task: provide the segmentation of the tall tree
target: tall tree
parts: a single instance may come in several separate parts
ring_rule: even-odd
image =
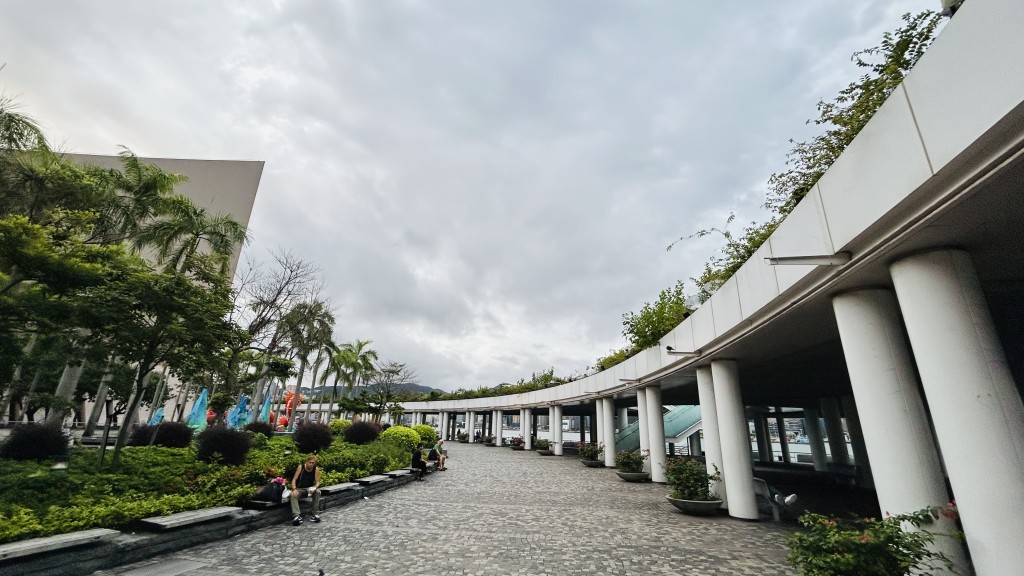
[[[152,246],[156,251],[157,261],[170,269],[183,270],[191,259],[195,257],[204,244],[220,266],[219,272],[226,274],[231,257],[236,247],[247,239],[245,227],[228,216],[221,215],[213,216],[185,196],[173,195],[158,202],[158,217],[143,226],[132,241],[133,248],[140,250],[146,246]]]
[[[404,363],[389,361],[381,365],[370,378],[367,388],[370,409],[375,421],[379,422],[382,415],[387,413],[389,405],[407,395],[406,386],[418,383],[418,377],[415,372]]]
[[[282,319],[283,330],[299,364],[296,388],[296,394],[300,393],[303,380],[310,357],[315,351],[330,342],[335,320],[328,304],[322,300],[315,299],[305,302],[301,302],[291,309]],[[289,423],[289,429],[294,429],[294,416]],[[299,406],[295,406],[296,412]]]

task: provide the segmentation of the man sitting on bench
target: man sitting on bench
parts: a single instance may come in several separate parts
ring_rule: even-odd
[[[291,483],[290,505],[294,516],[293,525],[297,526],[302,523],[301,509],[299,503],[299,498],[311,495],[313,500],[310,520],[314,522],[320,522],[319,511],[321,469],[317,465],[317,455],[310,455],[303,464],[299,466],[296,470]]]
[[[419,469],[417,480],[421,481],[423,480],[427,470],[427,464],[422,457],[422,444],[418,444],[412,453],[412,457],[411,468],[415,469]]]

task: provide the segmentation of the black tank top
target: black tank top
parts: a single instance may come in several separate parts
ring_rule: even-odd
[[[311,470],[307,470],[304,465],[300,468],[300,473],[296,485],[297,488],[307,488],[315,485],[316,471],[316,466]]]

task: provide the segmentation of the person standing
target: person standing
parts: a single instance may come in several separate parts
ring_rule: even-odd
[[[312,496],[312,512],[309,520],[315,523],[320,522],[319,511],[319,505],[320,493],[319,488],[321,480],[321,468],[317,466],[317,455],[310,455],[296,470],[291,483],[291,494],[290,498],[291,508],[294,516],[293,525],[298,527],[302,522],[302,517],[298,499],[307,496]]]

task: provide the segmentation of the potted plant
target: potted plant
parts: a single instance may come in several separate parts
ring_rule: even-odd
[[[459,433],[456,438],[459,443],[468,443],[469,439],[469,437],[468,433]]]
[[[517,450],[519,451],[524,450],[524,441],[522,436],[516,436],[509,439],[509,444],[512,450]]]
[[[671,458],[666,462],[665,467],[667,481],[673,490],[667,498],[671,504],[685,514],[706,515],[717,513],[723,502],[712,489],[712,482],[720,480],[720,471],[714,466],[715,474],[708,474],[705,464],[696,460],[679,458]]]
[[[546,456],[554,453],[551,449],[551,442],[546,439],[535,439],[533,445],[538,454]]]
[[[603,458],[604,448],[603,444],[585,443],[581,443],[579,446],[579,452],[583,465],[589,467],[603,467],[604,463]]]
[[[909,513],[886,516],[882,519],[868,518],[838,519],[810,513],[803,514],[798,521],[805,529],[789,536],[787,540],[790,550],[788,561],[804,575],[853,574],[868,576],[944,573],[957,573],[953,562],[932,546],[938,538],[959,538],[963,535],[951,528],[957,517],[955,501],[943,506],[935,506]]]
[[[494,440],[494,436],[492,435],[485,435],[487,436],[483,436],[482,441],[483,442],[485,446],[495,446]]]
[[[632,451],[619,451],[614,454],[614,459],[617,470],[616,473],[622,480],[629,482],[640,482],[648,480],[651,474],[643,471],[644,461],[648,456],[647,451],[636,450]]]

